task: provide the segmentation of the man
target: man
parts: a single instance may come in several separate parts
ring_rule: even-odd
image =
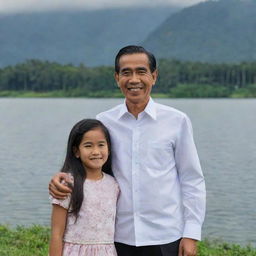
[[[112,153],[113,172],[119,184],[121,191],[117,207],[117,212],[115,238],[118,255],[125,256],[143,255],[148,256],[196,256],[196,241],[201,239],[201,229],[205,212],[205,184],[193,138],[190,120],[185,114],[173,108],[155,103],[150,96],[151,90],[157,79],[156,59],[153,55],[140,46],[128,46],[121,49],[115,59],[115,79],[125,97],[125,103],[97,115],[97,119],[101,120],[110,131],[113,146]],[[57,197],[65,196],[64,190],[69,191],[59,184],[59,180],[65,174],[56,174],[50,185],[51,194]]]

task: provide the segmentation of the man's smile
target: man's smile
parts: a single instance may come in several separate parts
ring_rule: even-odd
[[[143,89],[143,86],[129,86],[126,88],[130,91],[139,91]]]

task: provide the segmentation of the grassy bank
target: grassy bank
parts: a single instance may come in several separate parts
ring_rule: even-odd
[[[50,232],[49,228],[44,227],[40,226],[34,226],[29,228],[19,227],[15,229],[11,229],[5,226],[0,226],[0,255],[3,256],[48,256],[48,250],[49,232]]]
[[[72,90],[74,91],[59,91],[43,92],[23,91],[0,91],[0,97],[21,98],[67,98],[71,97],[80,98],[124,98],[123,94],[119,91],[109,92],[111,91],[104,91],[80,93],[82,92],[80,91]],[[161,93],[152,93],[152,97],[157,98],[167,98],[171,97],[167,94]]]
[[[11,229],[5,226],[0,226],[0,256],[46,256],[48,252],[48,245],[50,229],[48,227],[38,226],[33,226],[28,228],[22,227],[18,227],[15,229]],[[210,242],[206,240],[199,243],[198,256],[256,256],[256,249],[251,247],[242,247],[238,245],[232,245],[227,243],[219,242]]]
[[[220,87],[216,89],[212,86],[205,85],[204,87],[196,85],[179,85],[178,87],[171,89],[169,93],[156,93],[154,92],[150,94],[154,98],[256,98],[256,84],[251,90],[247,89],[238,89],[232,92],[228,92],[228,90]],[[71,97],[80,98],[123,98],[122,94],[119,90],[111,91],[88,91],[77,89],[69,90],[66,91],[62,90],[50,91],[46,92],[24,91],[0,91],[0,97],[25,98],[67,98]]]
[[[72,90],[66,91],[58,90],[56,91],[43,92],[25,91],[0,91],[0,97],[4,97],[23,98],[63,98],[74,97],[81,98],[79,97],[98,98],[117,98],[122,97],[122,96],[121,92],[117,91],[113,92],[108,91],[88,92],[86,91],[84,92],[80,90]]]

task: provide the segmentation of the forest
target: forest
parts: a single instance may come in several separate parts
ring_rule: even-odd
[[[18,96],[32,97],[36,96],[55,97],[121,97],[121,93],[116,85],[114,78],[114,67],[110,66],[87,67],[82,64],[78,66],[70,64],[64,65],[54,62],[44,61],[33,59],[20,64],[5,67],[0,70],[0,96]],[[158,66],[159,74],[157,84],[153,88],[153,94],[160,97],[195,98],[200,98],[211,97],[215,98],[224,97],[256,97],[256,62],[245,62],[233,64],[218,64],[194,62],[161,59]]]

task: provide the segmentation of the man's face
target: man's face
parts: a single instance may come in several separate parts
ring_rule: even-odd
[[[152,87],[155,83],[157,78],[157,71],[151,72],[150,70],[148,56],[143,53],[135,53],[133,54],[122,55],[119,61],[120,68],[119,73],[115,73],[115,77],[116,81],[122,92],[126,98],[127,105],[130,103],[135,104],[147,104],[149,99]]]

